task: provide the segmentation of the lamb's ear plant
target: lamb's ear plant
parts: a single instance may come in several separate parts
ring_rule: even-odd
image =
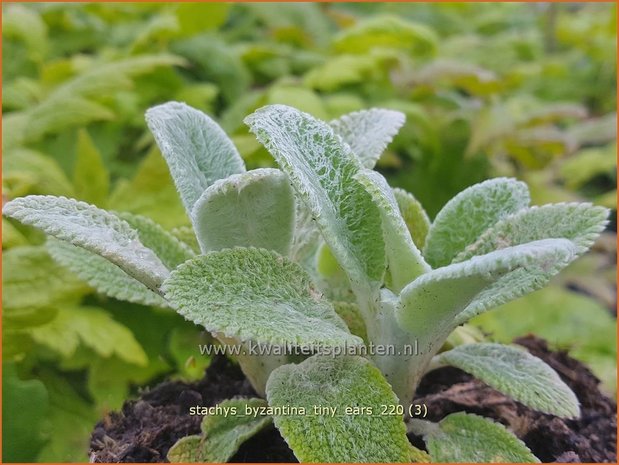
[[[39,228],[54,238],[47,242],[53,257],[101,292],[112,297],[146,304],[166,305],[208,330],[224,344],[262,344],[267,354],[238,356],[241,367],[262,399],[235,400],[230,403],[257,407],[253,417],[204,418],[202,435],[182,439],[170,450],[169,459],[187,461],[226,461],[244,440],[273,421],[300,461],[325,462],[494,461],[537,462],[526,446],[503,426],[473,414],[455,413],[435,423],[420,419],[410,406],[423,374],[446,365],[458,367],[530,408],[569,419],[580,415],[577,397],[550,367],[521,348],[485,342],[465,325],[472,317],[545,286],[553,276],[590,248],[607,223],[608,210],[588,204],[561,204],[531,207],[527,185],[514,179],[496,178],[467,188],[446,204],[432,223],[412,194],[393,188],[372,167],[405,120],[401,113],[379,109],[353,113],[328,123],[284,105],[266,106],[244,120],[281,168],[247,171],[234,145],[214,121],[201,112],[174,101],[148,110],[146,119],[168,165],[193,226],[200,254],[147,218],[103,210],[76,200],[46,196],[21,197],[5,204],[4,215]],[[299,347],[309,354],[298,364],[273,348]],[[407,431],[423,435],[429,454],[409,445]]]

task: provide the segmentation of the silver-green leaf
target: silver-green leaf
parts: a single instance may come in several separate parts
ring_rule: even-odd
[[[206,188],[219,179],[245,171],[244,163],[233,143],[217,123],[205,114],[183,103],[169,102],[149,109],[146,113],[146,121],[167,163],[186,210],[190,215],[194,205]]]
[[[195,255],[189,246],[181,241],[170,232],[166,231],[164,228],[154,221],[147,217],[126,212],[118,212],[115,214],[125,221],[138,232],[139,238],[142,243],[156,254],[168,269],[173,269]]]
[[[153,251],[143,245],[140,241],[138,232],[125,221],[111,213],[86,203],[62,197],[44,196],[28,196],[15,199],[4,206],[4,215],[18,220],[25,224],[39,228],[49,235],[65,241],[100,255],[119,267],[128,274],[155,291],[170,272]]]
[[[140,282],[130,276],[117,266],[101,256],[82,248],[54,238],[49,238],[46,245],[49,252],[54,260],[74,273],[98,292],[115,299],[151,306],[167,307],[167,304],[163,298]]]
[[[467,246],[476,241],[483,232],[505,216],[527,207],[531,201],[527,185],[517,180],[506,178],[497,178],[488,180],[470,187],[461,192],[448,202],[437,215],[429,230],[423,252],[426,259],[433,267],[439,267],[447,265],[452,262],[453,258]]]
[[[399,206],[400,212],[408,228],[414,243],[421,250],[423,249],[427,235],[431,225],[428,215],[421,204],[411,193],[399,188],[394,188],[393,193]]]
[[[539,463],[539,461],[522,441],[500,424],[476,415],[459,412],[447,416],[434,428],[424,438],[429,452],[433,462],[444,463]]]
[[[216,182],[206,189],[193,208],[192,219],[201,248],[203,252],[237,246],[265,248],[287,256],[290,251],[295,219],[295,203],[292,190],[285,174],[276,169],[265,168],[234,175]]]
[[[434,270],[421,276],[402,290],[396,314],[399,324],[405,329],[420,335],[439,334],[445,337],[458,325],[478,314],[545,286],[550,278],[570,263],[578,250],[571,241],[564,239],[548,239],[503,249],[456,264]]]
[[[462,369],[494,388],[527,406],[546,413],[567,418],[574,418],[580,415],[579,402],[572,390],[564,383],[553,369],[540,359],[530,354],[526,350],[495,343],[465,344],[436,356],[440,363],[449,365]]]
[[[295,411],[274,413],[274,423],[300,462],[314,462],[325,463],[410,462],[410,450],[402,415],[383,415],[383,405],[398,405],[398,400],[391,388],[378,369],[365,358],[354,356],[331,357],[314,356],[297,365],[286,365],[274,370],[267,383],[267,399],[272,408],[295,407]],[[336,409],[330,413],[314,411],[314,406]],[[366,410],[349,411],[345,409],[366,406]]]
[[[369,170],[363,170],[356,177],[370,194],[381,214],[384,238],[385,250],[391,278],[391,289],[397,293],[405,286],[421,274],[428,272],[431,268],[425,261],[412,239],[411,235],[399,209],[397,201],[392,190],[382,175],[375,171]]]
[[[353,152],[361,161],[364,167],[372,169],[388,145],[407,119],[403,113],[396,111],[384,109],[372,108],[372,109],[359,111],[346,114],[337,119],[333,120],[329,123],[334,130],[351,148]]]
[[[608,221],[609,210],[603,207],[595,206],[588,203],[561,203],[529,208],[508,216],[501,220],[488,230],[456,257],[455,261],[463,261],[473,256],[485,254],[493,250],[548,238],[565,238],[571,240],[578,248],[579,255],[587,251],[604,229]]]
[[[177,268],[163,286],[166,298],[181,315],[213,332],[244,341],[248,340],[279,345],[296,345],[306,347],[325,346],[358,345],[362,343],[361,339],[349,333],[345,323],[336,314],[331,304],[322,297],[301,267],[273,251],[253,248],[236,248],[213,252],[194,258]]]
[[[370,196],[354,177],[362,168],[361,162],[328,124],[293,108],[282,105],[269,105],[248,116],[245,121],[251,130],[274,157],[283,171],[288,175],[298,197],[302,199],[311,211],[325,240],[344,269],[348,272],[353,286],[365,293],[376,291],[381,284],[385,268],[385,262],[380,215]]]
[[[221,402],[218,406],[222,411],[228,414],[206,415],[201,424],[202,435],[187,436],[177,441],[169,450],[167,456],[168,460],[173,463],[225,463],[237,452],[242,443],[261,431],[273,421],[269,415],[253,414],[267,407],[267,403],[263,399],[253,398],[251,399],[234,399]]]

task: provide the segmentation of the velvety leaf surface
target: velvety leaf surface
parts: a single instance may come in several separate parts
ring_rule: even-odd
[[[460,412],[449,415],[439,423],[438,428],[428,435],[425,440],[433,462],[452,463],[538,463],[539,461],[531,452],[524,443],[502,425],[480,416]]]
[[[549,280],[572,260],[576,252],[576,246],[565,238],[532,242],[524,245],[499,250],[486,255],[475,257],[468,261],[437,269],[421,276],[402,290],[396,315],[399,323],[402,327],[417,334],[449,333],[454,327],[465,322],[470,318],[487,310],[543,287]]]
[[[71,271],[98,292],[116,299],[135,303],[165,307],[167,304],[163,298],[135,279],[130,276],[117,266],[101,256],[82,248],[53,238],[49,238],[47,244],[48,251],[54,260]]]
[[[364,167],[372,169],[383,152],[405,122],[405,115],[397,111],[375,108],[346,114],[329,123],[335,132],[349,145],[353,152],[361,161]]]
[[[218,124],[205,114],[182,103],[176,102],[169,102],[149,109],[146,114],[147,123],[166,161],[187,212],[191,213],[194,205],[205,189],[215,181],[237,173],[245,172],[244,163],[234,145]]]
[[[527,207],[530,201],[527,185],[522,182],[507,178],[497,178],[488,180],[470,187],[461,192],[448,202],[437,215],[429,230],[423,252],[426,259],[433,267],[439,267],[447,265],[467,246],[476,241],[483,232],[505,216]]]
[[[456,261],[462,261],[476,255],[483,255],[493,250],[548,238],[565,238],[571,240],[578,247],[578,254],[582,254],[591,247],[608,222],[609,209],[592,205],[588,203],[562,203],[546,205],[539,207],[535,206],[506,217],[488,230],[456,257]]]
[[[242,443],[256,434],[270,424],[272,420],[271,416],[261,415],[245,414],[246,407],[257,408],[267,407],[267,403],[264,399],[253,398],[251,399],[235,399],[223,401],[219,405],[223,408],[236,409],[237,414],[221,415],[208,415],[204,417],[201,426],[202,434],[187,436],[176,442],[168,452],[167,459],[173,463],[225,463],[236,453]]]
[[[4,215],[18,220],[25,224],[39,228],[50,235],[99,254],[151,288],[156,289],[169,274],[165,266],[152,250],[148,249],[140,242],[138,232],[127,223],[111,213],[88,204],[64,197],[42,196],[29,196],[16,199],[6,204],[3,211]]]
[[[572,418],[578,417],[580,412],[578,399],[568,386],[561,380],[556,372],[543,361],[522,349],[495,343],[479,343],[463,345],[442,353],[437,357],[441,362],[464,370],[494,388],[527,406],[543,412],[561,417]]]
[[[360,344],[362,339],[350,334],[345,324],[336,314],[331,304],[318,293],[307,275],[300,266],[271,251],[253,248],[234,248],[211,253],[191,259],[173,272],[163,287],[166,298],[181,315],[212,332],[221,333],[227,337],[277,344],[292,344],[306,346],[317,344],[327,345]]]
[[[245,122],[263,145],[267,148],[290,179],[298,197],[302,199],[311,211],[327,243],[355,286],[369,286],[377,287],[382,280],[385,266],[379,213],[370,196],[354,177],[362,168],[361,164],[348,146],[341,141],[328,124],[290,107],[282,105],[270,105],[260,109],[246,118]]]
[[[203,252],[239,246],[244,247],[257,247],[275,251],[283,255],[288,255],[292,240],[295,216],[295,201],[287,176],[277,169],[264,168],[230,176],[225,179],[219,180],[206,189],[193,208],[192,217],[197,237]]]
[[[141,215],[123,212],[118,212],[115,214],[125,221],[138,232],[139,238],[142,244],[153,251],[167,268],[171,270],[195,255],[193,251],[184,243],[151,219]]]
[[[381,415],[381,405],[388,404],[398,405],[398,401],[390,386],[376,367],[363,357],[328,357],[314,356],[297,365],[289,364],[276,369],[271,375],[267,384],[267,398],[271,407],[293,406],[306,408],[306,414],[274,415],[275,424],[299,461],[328,463],[339,462],[409,462],[410,445],[406,436],[406,428],[400,415]],[[333,416],[314,413],[314,406],[332,407],[337,409]],[[371,407],[373,411],[362,413],[346,412],[346,407]]]
[[[395,197],[402,216],[412,237],[413,241],[419,250],[423,249],[425,242],[431,223],[429,217],[421,204],[411,193],[399,188],[394,188],[393,193]]]
[[[405,286],[418,276],[429,271],[430,267],[425,261],[412,239],[405,222],[400,212],[397,201],[387,181],[377,171],[365,170],[359,173],[356,177],[370,194],[381,214],[386,256],[391,278],[391,287],[394,292],[398,292]]]

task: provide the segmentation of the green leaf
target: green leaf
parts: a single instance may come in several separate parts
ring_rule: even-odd
[[[366,326],[358,306],[354,303],[350,302],[337,301],[333,303],[336,312],[345,322],[351,333],[361,338],[366,342],[368,339]]]
[[[509,343],[515,338],[533,333],[547,340],[552,348],[565,350],[569,350],[570,355],[586,363],[603,382],[603,389],[611,397],[616,391],[617,344],[616,321],[607,309],[590,297],[555,286],[550,286],[516,301],[505,304],[494,311],[483,314],[472,320],[471,324],[476,325],[498,342]]]
[[[399,304],[396,311],[398,322],[403,328],[425,338],[438,334],[445,337],[458,325],[478,314],[538,289],[547,284],[550,278],[570,263],[576,253],[576,246],[565,238],[539,241],[503,249],[456,264],[434,270],[421,276],[402,290]]]
[[[47,418],[49,439],[37,457],[37,462],[44,463],[58,462],[62,463],[71,462],[86,462],[88,458],[88,448],[91,436],[96,423],[100,418],[95,413],[90,403],[77,393],[69,380],[41,367],[39,377],[44,383],[49,395],[50,408]]]
[[[11,363],[3,363],[2,389],[3,399],[2,406],[3,442],[2,459],[3,463],[16,462],[35,462],[38,451],[44,444],[45,440],[43,430],[45,418],[49,404],[47,391],[43,383],[37,379],[21,380],[17,375],[15,365]]]
[[[524,443],[502,425],[476,415],[459,412],[449,415],[443,419],[433,431],[425,437],[427,447],[433,462],[446,463],[539,463],[539,460],[535,457]]]
[[[164,307],[168,306],[163,298],[114,264],[101,256],[80,247],[52,238],[48,238],[47,247],[49,253],[55,261],[72,272],[98,292],[110,297],[120,300],[147,305]]]
[[[608,221],[609,210],[603,207],[594,206],[588,203],[561,203],[545,205],[540,207],[535,206],[506,217],[485,232],[473,243],[457,256],[455,261],[460,262],[476,255],[482,255],[490,251],[538,240],[550,238],[565,238],[571,240],[576,246],[578,255],[587,251],[604,229]]]
[[[8,306],[4,306],[2,318],[6,329],[13,331],[19,331],[28,329],[45,324],[54,319],[57,314],[58,310],[52,307],[31,307],[13,308]]]
[[[193,36],[211,29],[215,29],[222,25],[227,19],[229,10],[231,5],[223,3],[210,4],[190,3],[182,3],[177,5],[176,13],[181,31],[183,36]]]
[[[4,9],[2,21],[3,34],[6,39],[21,39],[27,46],[29,54],[35,60],[41,60],[44,56],[49,44],[47,26],[40,14],[35,10],[24,5],[16,4]]]
[[[211,357],[197,353],[196,349],[201,344],[213,344],[213,338],[204,329],[197,326],[190,322],[185,322],[185,324],[174,327],[171,332],[169,338],[169,351],[172,358],[175,361],[176,369],[180,378],[184,381],[200,381],[204,376],[205,370],[211,362]]]
[[[167,228],[171,228],[188,225],[189,220],[175,187],[164,159],[154,146],[141,163],[134,178],[130,181],[124,180],[119,180],[117,187],[110,197],[108,207],[114,209],[147,216]]]
[[[78,133],[76,152],[77,156],[74,169],[73,180],[75,188],[76,197],[81,200],[98,206],[104,208],[107,202],[110,181],[109,174],[99,151],[85,129],[81,129]]]
[[[205,114],[182,103],[170,102],[151,108],[146,113],[147,123],[160,149],[168,164],[170,171],[187,212],[191,214],[195,204],[205,189],[215,181],[245,171],[244,163],[232,142],[216,122]]]
[[[17,148],[5,151],[2,160],[3,176],[3,192],[10,198],[31,194],[43,194],[72,196],[74,192],[73,186],[56,161],[47,155],[30,149],[22,148]]]
[[[11,133],[11,143],[6,145],[35,141],[46,135],[59,132],[75,126],[83,126],[93,121],[114,119],[114,113],[106,106],[94,100],[116,94],[121,89],[131,88],[132,82],[131,77],[148,72],[159,66],[167,66],[183,64],[183,60],[171,55],[162,54],[160,55],[143,55],[110,62],[90,61],[90,67],[53,89],[41,102],[25,111],[12,113],[10,125],[4,128],[7,133]]]
[[[172,233],[167,231],[154,221],[144,216],[123,212],[117,212],[116,215],[127,223],[138,232],[139,239],[142,244],[153,251],[168,269],[173,269],[194,256],[194,252],[184,243],[175,237]]]
[[[52,304],[60,302],[77,302],[90,290],[77,277],[70,273],[59,273],[59,268],[46,251],[44,246],[24,246],[5,251],[2,255],[2,268],[8,271],[2,275],[2,305],[4,309],[48,307]]]
[[[407,226],[400,212],[397,201],[392,190],[385,179],[377,172],[369,170],[363,170],[355,177],[364,187],[371,196],[381,214],[385,248],[385,255],[387,259],[391,279],[390,288],[398,294],[401,289],[420,275],[427,272],[431,269],[422,256],[413,241]]]
[[[288,176],[299,198],[303,200],[313,215],[327,243],[342,266],[347,271],[354,287],[375,289],[380,285],[385,268],[379,213],[365,189],[353,178],[362,169],[360,161],[327,124],[293,108],[281,105],[272,105],[261,108],[246,118],[245,122],[274,157],[282,169]]]
[[[295,202],[292,190],[286,176],[280,170],[265,168],[230,176],[217,181],[206,189],[193,208],[192,217],[197,237],[203,252],[238,246],[263,248],[275,251],[283,255],[288,255],[292,240],[295,216]]]
[[[429,217],[421,204],[411,193],[399,188],[394,188],[393,193],[396,199],[401,214],[414,242],[418,249],[423,249],[426,239],[428,233],[431,225]]]
[[[344,31],[334,38],[333,47],[338,52],[364,54],[374,48],[389,48],[403,50],[419,55],[427,55],[433,53],[437,46],[438,38],[432,29],[420,23],[414,23],[389,14],[366,19]]]
[[[356,302],[355,295],[351,287],[349,279],[345,272],[341,267],[324,241],[320,240],[320,244],[312,257],[312,260],[310,264],[311,268],[308,272],[314,279],[318,286],[328,299],[332,301],[339,301]]]
[[[89,347],[102,357],[108,358],[114,355],[131,364],[143,366],[147,364],[148,359],[142,348],[136,340],[130,330],[112,319],[109,314],[100,308],[83,306],[79,307],[64,306],[58,309],[58,314],[50,323],[32,329],[31,333],[34,340],[67,358],[72,356],[80,344]]]
[[[4,218],[2,218],[2,248],[3,250],[12,248],[16,247],[29,245],[29,241],[11,222]]]
[[[167,457],[170,462],[175,463],[225,463],[237,452],[241,444],[271,424],[272,418],[266,415],[257,415],[253,413],[258,409],[265,409],[267,405],[266,401],[255,398],[250,399],[234,399],[221,402],[218,406],[224,411],[234,409],[234,413],[205,416],[201,424],[202,434],[184,437],[176,442],[169,451]]]
[[[337,462],[357,463],[370,462],[408,462],[410,451],[404,423],[400,415],[381,415],[383,405],[399,405],[398,400],[391,388],[380,372],[371,362],[361,357],[328,357],[314,356],[297,365],[285,365],[273,371],[268,381],[266,390],[269,406],[275,409],[290,408],[290,412],[273,412],[276,426],[300,462],[332,463]],[[336,409],[332,415],[314,411],[315,406]],[[372,410],[356,411],[346,411],[346,408],[365,407]]]
[[[128,274],[155,291],[169,273],[167,269],[153,251],[145,247],[139,240],[138,232],[127,223],[111,213],[88,204],[63,197],[41,196],[29,196],[16,199],[6,204],[4,208],[4,215],[18,220],[25,224],[39,228],[50,235],[73,244],[100,255],[121,268]]]
[[[58,98],[45,100],[43,103],[29,109],[25,116],[27,119],[27,123],[24,127],[24,131],[21,137],[22,141],[37,141],[46,135],[60,132],[73,126],[84,125],[94,121],[111,120],[114,118],[114,113],[105,106],[101,104],[78,96],[66,95],[61,102]]]
[[[372,169],[383,152],[405,122],[405,115],[397,111],[374,108],[344,115],[329,123],[333,129],[351,148],[353,152],[361,161],[365,168]]]
[[[200,248],[193,228],[189,226],[181,226],[171,230],[170,233],[178,239],[185,244],[196,254],[200,254]]]
[[[304,81],[307,86],[319,90],[327,92],[332,92],[340,88],[362,83],[380,80],[386,72],[384,68],[389,68],[391,59],[377,54],[357,55],[350,55],[346,54],[331,57],[323,64],[310,70],[305,76]]]
[[[448,202],[437,215],[429,230],[423,252],[426,259],[434,268],[447,265],[467,246],[476,241],[481,234],[505,216],[527,207],[530,201],[529,193],[526,184],[509,178],[498,178],[488,180],[470,187],[461,192]]]
[[[543,412],[566,418],[577,418],[580,414],[579,402],[572,390],[563,382],[555,371],[543,361],[520,348],[493,343],[479,343],[463,345],[437,355],[439,362],[459,368],[469,373],[494,388],[527,406]]]
[[[181,315],[212,332],[221,333],[227,337],[283,345],[291,344],[303,346],[321,345],[336,346],[346,344],[359,345],[362,340],[350,334],[344,322],[338,317],[330,303],[322,298],[310,281],[308,276],[298,265],[271,251],[252,248],[236,248],[214,252],[192,259],[175,270],[164,284],[165,297]]]

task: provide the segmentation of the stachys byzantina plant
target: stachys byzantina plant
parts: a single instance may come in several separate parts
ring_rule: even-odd
[[[542,287],[559,271],[589,249],[606,224],[609,211],[584,202],[531,206],[527,185],[514,179],[497,178],[472,186],[450,200],[431,223],[419,202],[410,193],[392,188],[372,166],[405,121],[401,112],[379,109],[355,112],[328,123],[285,105],[270,105],[246,117],[246,124],[275,159],[281,169],[247,170],[234,144],[211,118],[183,104],[172,102],[149,109],[146,120],[168,164],[199,244],[200,254],[148,218],[105,210],[63,197],[29,196],[6,203],[3,214],[46,231],[51,255],[104,294],[129,301],[168,306],[209,331],[224,344],[235,344],[244,349],[236,358],[261,399],[234,399],[221,404],[236,415],[205,416],[202,435],[183,438],[169,451],[171,461],[226,461],[244,440],[273,421],[299,460],[315,462],[499,461],[520,462],[538,461],[522,442],[503,426],[473,414],[455,413],[434,424],[424,420],[410,407],[418,382],[427,371],[446,365],[456,366],[533,409],[567,418],[579,416],[578,399],[549,366],[520,348],[485,342],[467,335],[462,325],[474,316]],[[423,435],[430,455],[409,445],[405,416],[409,429]],[[259,353],[251,353],[252,343],[261,345]],[[301,348],[300,355],[281,348]]]

